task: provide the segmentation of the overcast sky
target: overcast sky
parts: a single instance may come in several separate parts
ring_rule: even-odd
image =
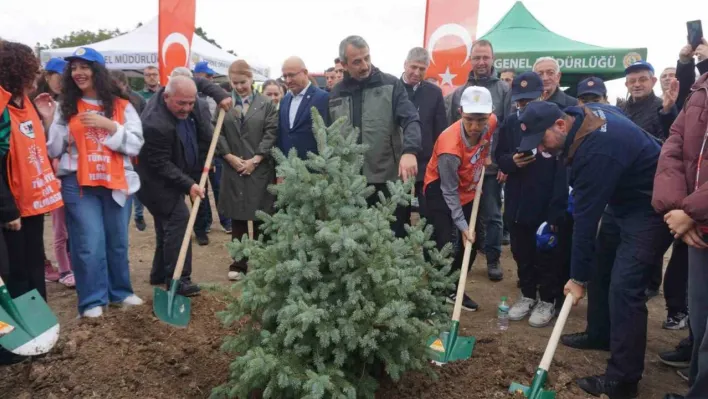
[[[232,49],[245,58],[259,61],[272,67],[271,77],[279,76],[281,62],[290,55],[300,55],[311,71],[321,71],[331,66],[341,40],[349,34],[359,34],[369,42],[373,63],[386,72],[398,75],[402,72],[404,58],[411,47],[422,45],[426,0],[359,0],[353,1],[331,0],[197,0],[196,24],[201,27],[225,49]],[[708,31],[708,0],[679,0],[656,2],[637,0],[524,0],[526,7],[550,30],[575,40],[606,47],[648,47],[648,59],[658,71],[669,65],[675,65],[679,50],[686,42],[686,20],[703,19]],[[3,1],[0,17],[0,37],[33,45],[38,42],[48,44],[53,37],[65,35],[73,30],[109,28],[128,30],[155,17],[158,11],[158,0],[121,0],[117,2],[87,2],[83,0],[30,0],[28,1]],[[485,33],[514,5],[515,0],[481,0],[477,37]],[[626,95],[622,80],[608,84],[611,98]],[[99,3],[104,3],[103,11],[99,11]]]

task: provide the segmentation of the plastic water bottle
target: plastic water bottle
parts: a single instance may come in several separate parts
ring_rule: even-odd
[[[507,298],[508,297],[504,296],[501,298],[501,302],[498,307],[497,318],[497,323],[499,330],[506,331],[509,327],[509,307],[507,303]]]

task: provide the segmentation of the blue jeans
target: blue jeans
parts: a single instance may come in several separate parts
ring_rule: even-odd
[[[69,238],[70,255],[76,282],[78,301],[78,308],[80,313],[97,306],[106,306],[109,302],[121,302],[133,293],[130,278],[128,251],[128,227],[132,203],[129,199],[123,208],[113,200],[111,190],[100,187],[79,187],[75,173],[62,178],[62,193],[66,210],[66,221]]]
[[[479,210],[479,221],[484,227],[482,230],[485,236],[477,239],[484,244],[484,251],[486,255],[488,266],[499,263],[502,246],[503,225],[501,207],[502,209],[502,185],[496,180],[496,174],[492,175],[485,175]]]
[[[144,215],[144,207],[143,205],[135,195],[131,195],[134,206],[135,211],[134,215],[134,219],[136,220],[143,219]]]

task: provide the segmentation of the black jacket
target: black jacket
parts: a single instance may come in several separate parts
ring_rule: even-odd
[[[679,94],[676,103],[676,107],[681,110],[688,95],[691,91],[691,88],[696,80],[696,67],[698,70],[698,77],[708,72],[708,60],[704,60],[696,65],[692,58],[689,63],[683,63],[679,60],[677,61],[676,74],[676,78],[679,82]]]
[[[571,106],[577,106],[578,104],[577,99],[569,95],[564,92],[559,88],[557,88],[553,95],[549,97],[546,101],[552,102],[557,104],[562,109]]]
[[[409,97],[418,112],[421,125],[421,137],[422,151],[417,158],[418,162],[418,175],[416,181],[423,181],[428,162],[432,156],[433,147],[438,137],[448,126],[443,97],[441,89],[437,86],[427,81],[422,81],[414,91],[412,86],[407,84],[400,79],[406,89]]]
[[[508,175],[505,187],[504,222],[508,226],[518,223],[536,228],[545,221],[555,225],[560,224],[566,214],[568,190],[566,168],[562,161],[554,157],[546,158],[539,152],[536,156],[536,160],[523,168],[518,168],[512,159],[521,141],[522,133],[517,113],[511,113],[500,127],[498,143],[495,153],[499,168],[504,173]]]
[[[136,170],[141,180],[141,188],[137,194],[140,201],[155,215],[167,216],[171,213],[178,201],[182,199],[182,195],[188,194],[192,185],[196,183],[195,178],[203,167],[213,133],[211,122],[208,109],[202,109],[207,106],[205,102],[197,101],[193,110],[189,117],[193,119],[197,129],[199,156],[198,167],[194,170],[187,170],[184,154],[183,144],[179,138],[176,128],[178,120],[167,108],[163,96],[164,88],[161,88],[150,100],[141,117],[145,142],[139,155]],[[221,93],[215,92],[217,102],[220,102],[229,95],[214,84]]]
[[[668,136],[670,127],[678,113],[675,106],[672,111],[667,114],[662,113],[663,104],[662,99],[657,97],[652,91],[648,97],[637,101],[631,98],[629,99],[620,107],[630,120],[643,129],[655,137],[661,140],[665,140]]]

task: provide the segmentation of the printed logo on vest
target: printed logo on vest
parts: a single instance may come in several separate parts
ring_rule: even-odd
[[[21,122],[19,126],[20,132],[26,136],[32,139],[36,138],[35,137],[35,132],[33,127],[33,123],[30,119],[29,121]]]

